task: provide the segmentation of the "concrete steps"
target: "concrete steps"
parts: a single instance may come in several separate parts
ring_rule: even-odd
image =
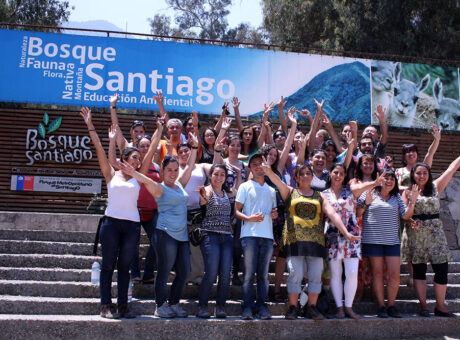
[[[92,338],[103,339],[137,339],[150,338],[173,339],[186,336],[187,339],[259,339],[270,340],[307,338],[312,339],[335,339],[338,335],[345,339],[404,339],[413,338],[434,339],[443,336],[459,337],[460,331],[460,324],[457,319],[433,317],[429,318],[422,318],[411,316],[401,319],[379,319],[373,316],[368,316],[357,321],[345,320],[326,320],[317,322],[305,319],[290,321],[278,316],[269,321],[243,321],[236,317],[230,317],[224,320],[211,319],[205,320],[193,318],[184,319],[160,320],[152,316],[143,316],[128,320],[105,320],[97,316],[81,315],[0,315],[0,333],[5,334],[14,334],[15,339],[30,339],[32,334],[34,339],[60,339],[67,338],[75,340]]]
[[[402,319],[379,319],[375,317],[376,304],[370,300],[371,292],[366,288],[363,301],[354,303],[354,310],[364,317],[358,321],[329,319],[319,322],[303,319],[292,321],[283,320],[287,307],[285,303],[267,302],[269,311],[274,317],[272,321],[264,322],[257,320],[250,322],[241,321],[241,286],[231,286],[227,310],[229,316],[228,320],[203,320],[192,317],[180,320],[162,320],[152,316],[156,308],[153,285],[134,285],[131,306],[134,312],[142,316],[132,320],[104,320],[99,317],[99,287],[90,283],[91,265],[96,257],[92,255],[94,232],[86,230],[65,231],[66,226],[52,230],[22,230],[18,228],[2,229],[0,225],[0,334],[14,334],[13,338],[41,339],[58,339],[67,338],[78,339],[94,337],[101,339],[109,338],[138,339],[146,335],[163,338],[177,338],[186,334],[187,339],[214,338],[218,339],[233,338],[304,338],[308,335],[312,339],[329,337],[360,338],[406,338],[448,335],[460,335],[460,321],[436,317],[422,318],[416,316],[419,306],[413,289],[406,286],[408,279],[408,269],[406,263],[401,266],[401,283],[396,306],[406,316]],[[460,314],[460,262],[449,263],[449,285],[447,291],[447,302],[451,311]],[[186,285],[181,303],[191,316],[196,313],[199,285]],[[427,294],[429,309],[434,310],[433,273],[429,265]],[[145,256],[148,246],[148,238],[142,234],[140,254]],[[272,261],[269,275],[270,289],[272,293],[274,278],[274,262]],[[214,311],[216,286],[212,289],[209,310]],[[288,273],[284,273],[281,289],[285,295]],[[112,296],[117,296],[116,271],[112,286]],[[171,272],[168,287],[175,276]]]

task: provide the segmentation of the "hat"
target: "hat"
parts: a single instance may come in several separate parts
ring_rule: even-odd
[[[251,164],[252,160],[259,158],[263,159],[263,155],[260,153],[257,152],[255,153],[249,157],[248,164],[250,168],[250,162]]]

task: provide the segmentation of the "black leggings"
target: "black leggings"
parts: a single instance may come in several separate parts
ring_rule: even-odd
[[[432,267],[435,274],[434,277],[434,283],[446,285],[448,280],[448,262],[438,264],[431,264]],[[426,280],[427,265],[426,263],[416,264],[412,263],[413,269],[413,280]]]

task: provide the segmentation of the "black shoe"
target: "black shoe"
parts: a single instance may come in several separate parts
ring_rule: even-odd
[[[377,314],[377,317],[382,318],[388,318],[388,315],[387,310],[385,306],[381,306],[383,307],[379,307]]]
[[[293,320],[297,319],[298,315],[298,310],[296,306],[292,305],[290,305],[288,310],[286,314],[285,315],[285,319],[292,320]]]
[[[325,319],[324,318],[324,317],[319,311],[316,306],[317,305],[310,305],[312,306],[307,306],[306,315],[307,318],[310,318],[316,321]]]
[[[430,312],[428,310],[424,309],[420,310],[418,314],[423,317],[430,317]]]
[[[435,316],[446,317],[450,317],[454,318],[457,316],[453,313],[449,312],[443,312],[439,310],[436,308],[435,307],[434,312]]]
[[[118,311],[120,318],[128,318],[126,319],[136,318],[136,315],[132,312],[130,310],[128,304],[124,304],[119,306],[118,307]]]
[[[402,318],[402,314],[397,310],[395,306],[391,306],[387,308],[387,314],[392,317],[395,318]]]

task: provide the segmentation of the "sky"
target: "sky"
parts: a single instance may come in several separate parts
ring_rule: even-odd
[[[106,20],[124,31],[136,33],[150,33],[150,26],[147,18],[153,18],[155,14],[165,14],[173,17],[174,11],[170,9],[164,0],[132,0],[128,1],[124,0],[69,0],[70,6],[75,8],[71,12],[69,22],[82,22],[98,20]],[[256,27],[262,25],[262,11],[259,0],[234,0],[230,10],[229,16],[227,17],[230,27],[234,27],[243,22],[250,23],[251,26]],[[79,29],[83,27],[82,25],[78,25]],[[89,27],[83,26],[86,28],[96,28],[94,27]]]

